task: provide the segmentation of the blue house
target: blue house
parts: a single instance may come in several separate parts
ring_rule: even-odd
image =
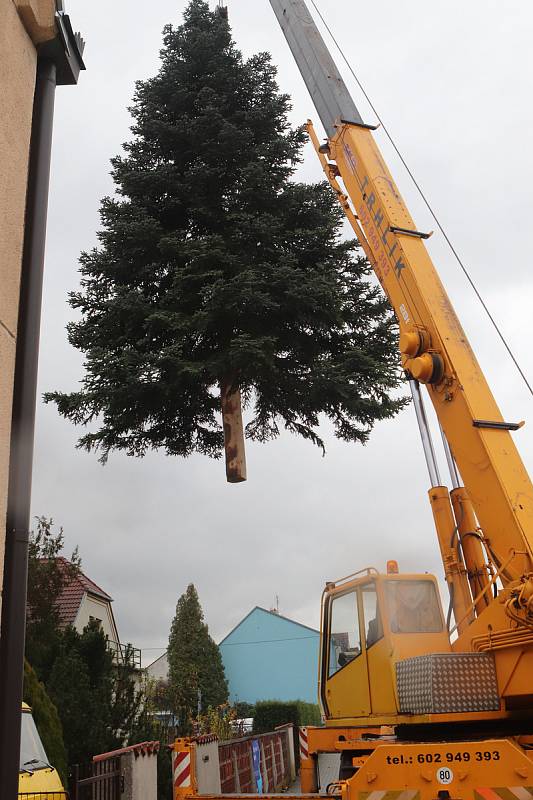
[[[319,639],[319,631],[257,606],[218,644],[230,690],[230,702],[241,701],[253,703],[259,700],[301,700],[316,703]]]

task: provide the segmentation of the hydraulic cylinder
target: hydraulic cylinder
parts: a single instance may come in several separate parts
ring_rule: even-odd
[[[435,486],[430,489],[428,493],[435,523],[445,572],[445,577],[450,589],[450,594],[452,606],[459,633],[463,631],[473,619],[472,602],[466,569],[461,558],[459,548],[458,530],[451,506],[450,495],[447,488],[443,486]]]
[[[451,490],[451,500],[459,533],[464,561],[473,598],[477,597],[488,587],[490,580],[480,534],[479,527],[471,501],[465,488],[459,487]],[[478,616],[490,602],[490,594],[487,589],[475,604],[476,612]]]

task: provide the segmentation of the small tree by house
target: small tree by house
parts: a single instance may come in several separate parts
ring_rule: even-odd
[[[63,732],[68,764],[90,761],[95,754],[138,741],[146,738],[145,732],[151,730],[151,719],[147,719],[143,687],[138,686],[134,666],[127,648],[123,660],[115,657],[97,620],[92,621],[81,634],[69,626],[61,628],[57,602],[68,583],[79,574],[81,562],[76,549],[68,562],[63,556],[64,542],[63,531],[54,532],[52,519],[39,517],[36,531],[31,534],[29,551],[26,644],[25,699],[31,704],[37,701],[37,716],[41,711],[45,726],[53,725],[49,739],[54,749],[49,754],[63,770],[64,759],[55,729],[54,706]],[[33,669],[32,659],[39,668]]]
[[[76,548],[72,554],[69,561],[62,559],[64,544],[63,528],[55,532],[53,519],[42,516],[36,518],[36,529],[31,532],[29,543],[28,564],[28,578],[25,649],[26,657],[40,680],[46,682],[58,650],[61,633],[58,606],[58,601],[65,587],[77,574],[82,565]]]
[[[201,711],[220,706],[228,701],[228,688],[219,649],[209,634],[208,627],[204,620],[203,613],[195,586],[190,584],[178,600],[169,638],[168,655],[169,672],[168,695],[174,713],[178,721],[178,728],[183,735],[192,729],[192,721],[196,718],[199,703]]]
[[[217,736],[220,741],[225,741],[230,739],[238,733],[237,720],[235,709],[229,703],[225,703],[214,708],[209,706],[206,711],[199,716],[198,721],[198,732],[200,735],[207,734],[213,734]]]
[[[72,628],[67,628],[63,633],[60,651],[54,663],[49,680],[48,691],[60,714],[70,763],[84,763],[91,760],[94,755],[118,748],[137,740],[137,733],[146,721],[142,719],[144,699],[143,693],[137,688],[131,665],[117,663],[107,644],[107,639],[95,619],[89,623],[81,634]]]
[[[48,685],[49,692],[60,713],[68,755],[69,763],[87,763],[97,752],[105,752],[106,733],[109,722],[109,713],[103,702],[102,691],[98,691],[91,680],[87,665],[78,650],[77,645],[80,635],[72,628],[65,632],[60,651],[54,663]]]
[[[263,442],[277,437],[283,427],[325,449],[318,429],[320,413],[329,417],[337,436],[348,442],[365,442],[375,422],[395,415],[405,402],[394,395],[400,379],[397,363],[396,326],[381,290],[368,282],[369,265],[340,234],[344,216],[329,185],[296,183],[293,177],[305,139],[303,129],[289,126],[289,97],[279,92],[269,53],[261,53],[245,60],[234,44],[227,19],[202,0],[190,0],[181,27],[165,27],[160,71],[153,79],[138,82],[132,106],[133,137],[111,164],[117,196],[102,200],[100,246],[81,255],[81,290],[70,294],[70,304],[81,317],[68,325],[69,342],[85,354],[85,374],[79,391],[47,393],[64,417],[91,428],[79,438],[79,447],[98,450],[103,462],[114,449],[141,456],[152,448],[161,448],[171,455],[187,456],[195,452],[218,458],[223,453],[225,431],[228,480],[245,479],[244,465],[230,445],[239,445],[241,401],[249,410],[245,436]]]

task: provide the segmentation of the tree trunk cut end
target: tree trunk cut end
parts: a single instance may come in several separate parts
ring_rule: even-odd
[[[226,472],[227,483],[239,483],[247,480],[244,434],[241,403],[240,389],[233,390],[231,381],[221,383],[221,402],[223,423]]]

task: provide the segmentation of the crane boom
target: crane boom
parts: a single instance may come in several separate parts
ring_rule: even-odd
[[[270,0],[328,136],[327,145],[321,147],[323,166],[357,232],[398,320],[403,365],[408,375],[425,384],[475,510],[492,562],[505,585],[533,571],[533,487],[510,433],[521,425],[505,422],[431,259],[424,242],[429,235],[418,231],[372,135],[372,126],[365,125],[303,0]],[[339,177],[344,184],[345,195],[338,181]]]
[[[370,566],[325,584],[321,604],[318,692],[325,725],[300,728],[302,798],[317,800],[325,794],[338,800],[533,800],[533,490],[510,434],[518,426],[505,423],[426,249],[426,234],[418,230],[373,139],[372,126],[365,125],[306,7],[304,0],[270,0],[329,137],[321,145],[310,121],[306,126],[323,168],[395,312],[399,326],[402,363],[410,383],[431,482],[429,495],[451,601],[447,619],[443,612],[436,578],[428,573],[402,574],[395,561],[388,561],[385,574]],[[419,384],[425,384],[440,423],[453,489],[441,485]],[[187,739],[176,740],[178,758],[191,747]],[[176,800],[197,800],[188,789],[176,793]],[[453,610],[458,637],[449,629]],[[338,780],[332,779],[337,764]]]
[[[272,7],[289,45],[328,137],[333,138],[336,133],[336,123],[340,118],[363,124],[363,120],[307,8],[305,3],[288,3],[284,0],[271,0]]]

